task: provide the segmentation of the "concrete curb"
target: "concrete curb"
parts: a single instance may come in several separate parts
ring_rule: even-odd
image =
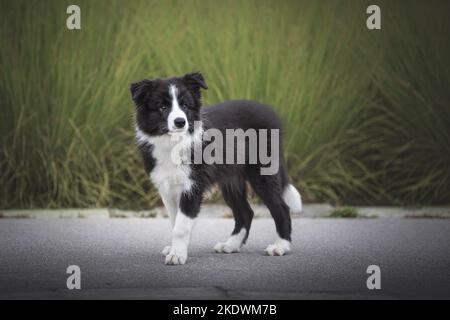
[[[156,207],[151,210],[137,211],[102,208],[94,209],[29,209],[7,210],[0,210],[0,218],[8,218],[12,219],[25,218],[45,219],[58,218],[144,218],[167,217],[166,210],[162,207]],[[450,218],[450,207],[443,206],[441,207],[429,207],[415,208],[393,207],[353,207],[357,210],[359,218]],[[306,204],[303,208],[303,213],[294,215],[291,218],[328,218],[336,208],[328,204]],[[205,204],[200,212],[200,216],[223,218],[232,218],[232,212],[227,206],[219,204]],[[270,217],[270,214],[266,207],[261,205],[252,205],[255,214],[255,218],[261,218]]]

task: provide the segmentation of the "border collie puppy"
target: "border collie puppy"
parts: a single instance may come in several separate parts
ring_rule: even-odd
[[[143,80],[131,85],[131,94],[136,107],[136,138],[138,147],[142,155],[146,172],[157,189],[168,212],[172,225],[172,243],[161,251],[165,257],[165,263],[171,265],[185,264],[188,254],[188,246],[194,222],[199,212],[204,193],[214,185],[219,185],[225,201],[232,211],[235,219],[235,227],[227,241],[217,243],[213,249],[219,253],[229,253],[238,252],[247,239],[254,214],[247,200],[247,184],[258,195],[269,210],[275,222],[278,239],[266,248],[266,253],[271,256],[281,256],[290,251],[291,231],[291,222],[290,213],[298,213],[303,209],[300,195],[296,189],[289,181],[281,148],[281,140],[270,153],[279,152],[278,170],[273,174],[265,175],[260,172],[268,164],[257,157],[256,161],[248,161],[250,155],[246,155],[244,163],[221,162],[208,164],[189,161],[173,161],[173,151],[175,147],[192,156],[197,142],[204,151],[212,142],[203,137],[211,128],[226,135],[227,129],[259,130],[264,132],[281,129],[281,123],[278,117],[270,107],[251,101],[227,101],[201,110],[201,89],[208,89],[203,77],[200,73],[191,73],[183,76],[166,79]],[[265,140],[266,146],[259,144],[257,149],[271,149],[271,136]],[[223,154],[230,152],[227,146],[223,146]],[[251,147],[247,144],[245,150]]]

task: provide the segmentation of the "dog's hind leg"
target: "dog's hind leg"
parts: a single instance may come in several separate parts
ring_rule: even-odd
[[[219,242],[214,246],[214,250],[219,253],[230,253],[239,252],[242,246],[247,240],[250,228],[254,213],[247,200],[247,195],[245,182],[242,180],[238,182],[226,184],[221,186],[222,193],[225,201],[232,210],[235,221],[235,227],[229,239],[225,242]]]
[[[291,220],[288,206],[282,197],[284,188],[283,183],[278,175],[265,175],[253,174],[249,180],[251,185],[256,194],[258,195],[269,210],[275,222],[277,232],[279,237],[274,244],[269,245],[266,249],[266,254],[273,256],[281,256],[290,251],[291,235]]]

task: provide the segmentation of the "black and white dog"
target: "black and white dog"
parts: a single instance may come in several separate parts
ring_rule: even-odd
[[[207,108],[201,109],[201,89],[208,89],[203,77],[200,73],[191,73],[183,76],[164,79],[144,80],[131,85],[131,94],[136,107],[136,140],[144,160],[145,170],[158,190],[171,219],[172,227],[172,243],[161,251],[166,256],[165,263],[174,265],[186,263],[188,253],[188,246],[193,225],[198,214],[205,191],[215,185],[220,187],[225,201],[232,210],[236,226],[227,242],[218,242],[213,249],[217,252],[228,253],[238,252],[247,239],[254,213],[247,200],[247,182],[262,200],[269,210],[275,222],[278,239],[265,250],[268,255],[281,256],[290,251],[291,231],[291,221],[290,214],[302,211],[302,203],[300,195],[294,186],[289,183],[280,143],[274,145],[271,136],[261,145],[262,138],[257,136],[258,143],[257,151],[272,148],[271,154],[279,153],[279,164],[274,174],[261,174],[261,169],[267,166],[267,161],[263,162],[259,156],[253,162],[249,161],[252,154],[246,154],[244,163],[233,163],[218,161],[214,163],[200,163],[185,160],[192,160],[194,145],[201,145],[200,150],[205,150],[212,141],[203,138],[210,128],[223,135],[228,129],[257,130],[264,132],[281,129],[281,123],[278,117],[270,107],[251,101],[229,101]],[[173,161],[173,151],[175,146],[189,156],[182,161]],[[223,154],[232,152],[228,145],[221,150]],[[250,151],[250,142],[245,145],[245,151]]]

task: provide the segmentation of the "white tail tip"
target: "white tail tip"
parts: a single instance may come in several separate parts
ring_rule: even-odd
[[[291,184],[287,185],[283,193],[283,199],[290,209],[291,213],[301,213],[302,211],[302,201],[301,196],[297,189]]]

